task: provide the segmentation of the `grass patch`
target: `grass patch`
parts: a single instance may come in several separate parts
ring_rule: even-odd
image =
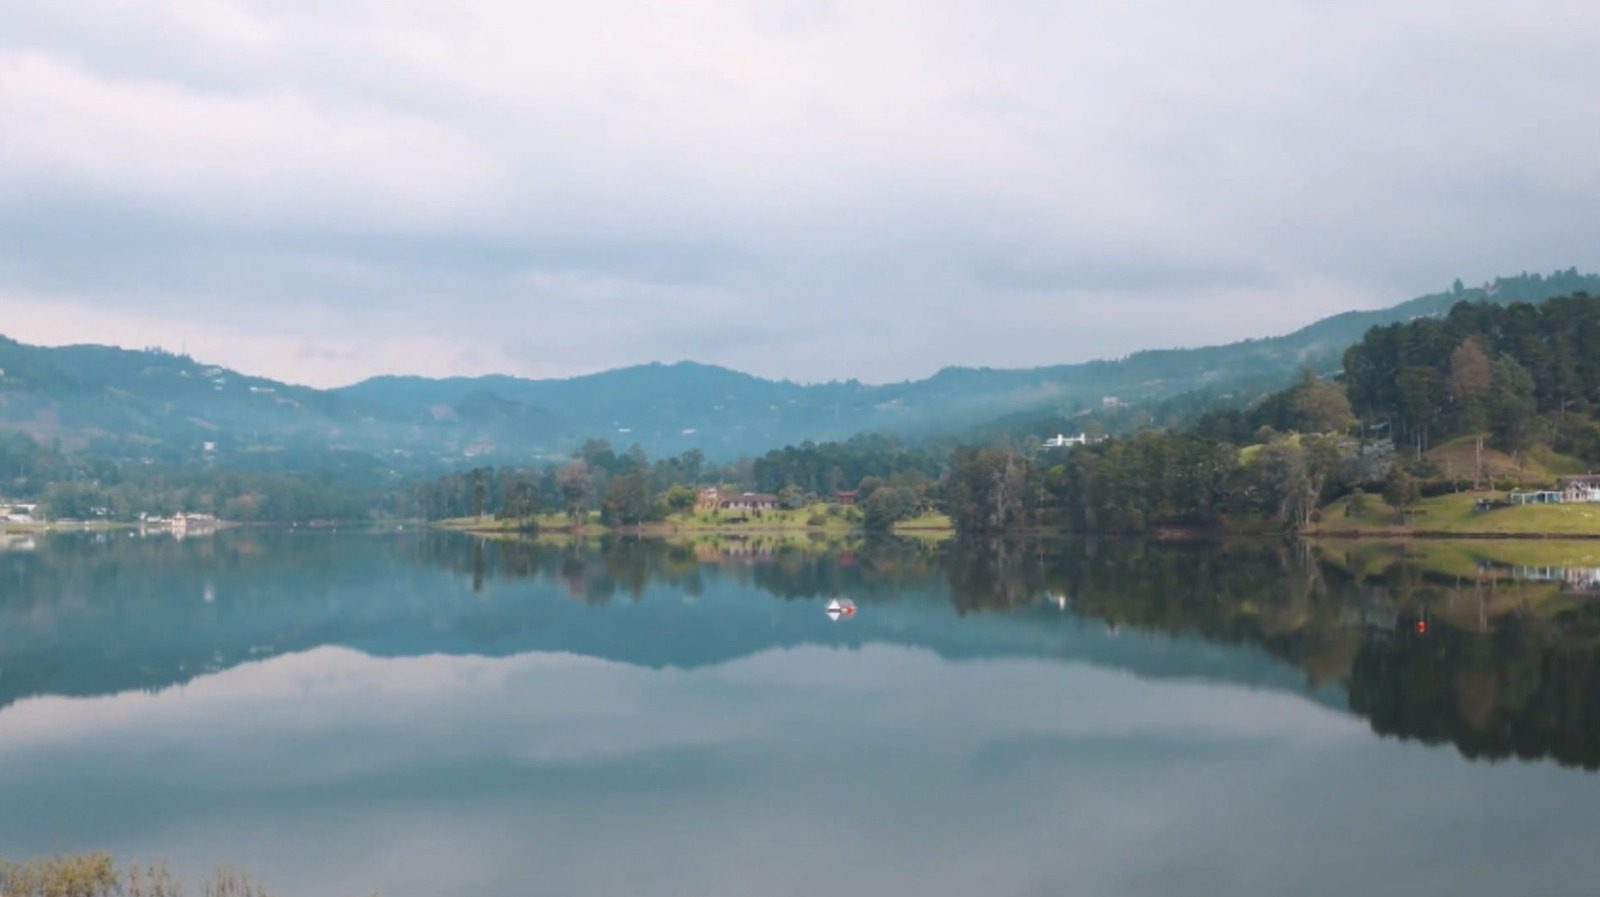
[[[719,510],[674,513],[659,521],[647,521],[636,528],[639,533],[656,536],[692,536],[696,534],[783,533],[822,535],[828,538],[858,533],[863,529],[860,511],[818,502],[802,508],[753,511]],[[527,530],[527,520],[501,519],[485,516],[432,521],[431,525],[439,528],[485,534],[516,534]],[[893,532],[927,541],[938,541],[953,535],[954,527],[948,516],[937,512],[930,512],[894,524]],[[533,520],[541,534],[569,533],[574,529],[565,513],[538,514]],[[609,531],[600,522],[599,512],[591,512],[584,527],[585,534],[597,534]]]
[[[1528,451],[1530,460],[1549,472],[1553,476],[1578,475],[1590,472],[1589,466],[1579,458],[1559,453],[1545,445],[1537,445]]]
[[[140,864],[118,867],[110,856],[102,853],[50,856],[19,863],[0,860],[0,895],[7,897],[179,897],[186,893],[197,893],[207,897],[268,897],[268,892],[250,876],[230,869],[223,869],[200,881],[198,890],[190,890],[184,880],[170,872],[164,863]]]
[[[129,522],[117,521],[94,520],[65,523],[57,521],[39,521],[28,523],[0,522],[0,533],[17,534],[39,533],[56,531],[69,532],[77,532],[81,531],[100,532],[136,528],[138,524]]]
[[[1493,496],[1500,499],[1504,494],[1463,492],[1423,499],[1405,521],[1378,496],[1367,495],[1365,511],[1351,512],[1348,495],[1321,509],[1321,519],[1309,532],[1354,532],[1403,535],[1421,533],[1456,535],[1494,535],[1550,537],[1569,536],[1600,537],[1600,503],[1513,506],[1479,513],[1473,509],[1478,498]]]
[[[485,533],[511,533],[525,531],[530,521],[525,518],[498,518],[489,516],[444,519],[431,521],[430,525],[440,528]],[[552,512],[535,515],[531,521],[539,530],[556,531],[573,529],[573,521],[566,513]],[[587,513],[584,525],[585,530],[596,532],[604,531],[598,510]]]
[[[818,502],[798,509],[732,510],[704,510],[674,513],[659,521],[648,521],[637,527],[640,532],[658,535],[703,532],[792,532],[849,533],[861,530],[861,515],[858,509],[833,506]],[[526,530],[528,521],[524,519],[502,519],[484,516],[457,518],[433,521],[435,527],[481,533],[513,533]],[[566,513],[553,512],[536,515],[532,520],[541,532],[564,532],[574,529]],[[942,515],[928,514],[908,522],[917,530],[950,529],[949,520]],[[608,530],[601,524],[599,511],[590,511],[583,527],[586,533],[600,533]]]
[[[939,512],[928,512],[918,516],[900,521],[894,524],[893,528],[897,531],[912,530],[949,530],[954,528],[950,519],[946,514]]]
[[[754,511],[734,510],[695,511],[668,515],[665,520],[651,524],[646,528],[666,528],[676,531],[711,530],[808,530],[846,532],[859,528],[860,521],[859,514],[851,509],[836,509],[831,514],[829,505],[820,502],[796,509],[774,509]]]
[[[1486,443],[1482,451],[1484,476],[1500,480],[1510,480],[1526,484],[1549,484],[1559,476],[1586,472],[1584,463],[1577,458],[1559,453],[1543,445],[1533,447],[1519,459],[1491,447]],[[1469,434],[1438,445],[1428,451],[1425,456],[1450,475],[1463,480],[1471,480],[1476,462],[1476,435]]]

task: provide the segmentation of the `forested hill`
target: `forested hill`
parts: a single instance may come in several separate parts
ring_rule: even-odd
[[[1179,371],[1201,371],[1204,377],[1231,379],[1274,370],[1290,374],[1304,367],[1330,371],[1338,369],[1345,349],[1359,341],[1371,327],[1443,315],[1458,302],[1491,302],[1503,305],[1521,302],[1538,303],[1555,296],[1600,292],[1600,274],[1580,274],[1575,268],[1547,275],[1529,274],[1500,278],[1481,287],[1467,288],[1458,281],[1447,291],[1418,297],[1385,309],[1346,312],[1326,318],[1286,335],[1206,348],[1158,350],[1136,353],[1123,361],[1110,363],[1135,376],[1172,377]]]
[[[1124,359],[1018,370],[948,368],[925,380],[879,385],[849,381],[809,385],[769,380],[694,362],[644,365],[568,379],[380,377],[337,390],[316,390],[254,377],[159,350],[134,351],[97,346],[38,348],[0,338],[0,438],[25,433],[40,443],[108,462],[276,471],[339,470],[375,477],[450,466],[517,465],[563,457],[591,436],[608,439],[619,447],[637,443],[655,457],[698,447],[714,460],[759,454],[775,446],[875,432],[909,438],[961,432],[1013,414],[1070,417],[1099,407],[1107,396],[1139,408],[1204,387],[1211,392],[1261,392],[1283,386],[1300,368],[1334,369],[1342,352],[1373,325],[1439,314],[1460,300],[1533,301],[1576,292],[1600,293],[1600,276],[1567,271],[1545,276],[1520,274],[1477,289],[1459,287],[1383,310],[1336,315],[1289,335],[1213,347],[1140,352]]]
[[[537,445],[554,452],[592,435],[621,444],[638,443],[654,455],[699,448],[716,458],[758,453],[774,446],[874,432],[912,438],[957,432],[1011,415],[1069,417],[1100,407],[1106,396],[1137,407],[1204,388],[1215,394],[1237,389],[1263,393],[1286,385],[1300,369],[1337,370],[1343,352],[1373,326],[1439,315],[1459,301],[1534,302],[1577,292],[1600,292],[1600,276],[1569,271],[1502,278],[1480,288],[1455,287],[1380,310],[1341,313],[1287,335],[1203,348],[1144,351],[1123,359],[1025,369],[947,368],[924,380],[878,385],[850,381],[811,385],[767,380],[715,367],[688,363],[634,367],[565,380],[529,380],[503,376],[443,379],[378,377],[337,392],[425,420],[456,419],[494,445]]]
[[[1125,531],[1181,526],[1305,529],[1326,520],[1330,527],[1405,527],[1422,499],[1447,496],[1485,504],[1473,513],[1511,506],[1507,489],[1561,489],[1560,476],[1600,470],[1600,297],[1581,294],[1532,303],[1457,302],[1443,317],[1423,317],[1372,328],[1344,353],[1339,379],[1326,381],[1307,370],[1295,385],[1245,407],[1216,407],[1189,424],[1075,449],[1019,453],[1006,448],[959,448],[941,473],[943,506],[960,529],[976,531],[1039,527]],[[1590,512],[1579,505],[1531,532],[1595,535]],[[1514,514],[1472,524],[1492,532],[1530,532]],[[1426,525],[1457,533],[1467,526],[1438,506]],[[1367,495],[1380,494],[1394,515],[1371,515]],[[1335,501],[1344,501],[1339,514],[1324,519]]]
[[[1600,297],[1580,296],[1555,298],[1541,305],[1461,304],[1444,316],[1375,328],[1344,355],[1344,383],[1353,411],[1367,421],[1384,423],[1420,454],[1441,438],[1487,432],[1494,447],[1517,454],[1538,443],[1575,456],[1591,467],[1600,461]]]

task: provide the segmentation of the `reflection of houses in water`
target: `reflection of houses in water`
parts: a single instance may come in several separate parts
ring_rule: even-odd
[[[37,547],[37,543],[32,535],[0,535],[0,552],[11,551],[34,551]]]
[[[180,539],[191,534],[208,534],[215,531],[221,523],[215,515],[204,513],[179,513],[167,518],[145,515],[141,515],[140,524],[141,531],[168,531]]]
[[[775,558],[779,551],[774,543],[743,541],[724,541],[713,543],[699,543],[694,546],[694,553],[697,559],[704,562],[713,562],[732,559],[766,560]]]
[[[1558,566],[1547,566],[1525,565],[1513,568],[1513,578],[1522,581],[1557,583],[1561,585],[1564,591],[1575,592],[1600,592],[1600,567]]]

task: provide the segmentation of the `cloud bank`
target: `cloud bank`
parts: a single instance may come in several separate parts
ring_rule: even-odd
[[[1589,110],[1600,75],[1600,8],[1590,3],[1378,2],[891,2],[477,3],[61,0],[0,10],[0,333],[29,341],[158,344],[288,380],[328,386],[380,372],[570,374],[630,363],[688,358],[799,379],[920,377],[946,364],[1033,365],[1272,333],[1330,313],[1517,271],[1600,267],[1600,133]]]

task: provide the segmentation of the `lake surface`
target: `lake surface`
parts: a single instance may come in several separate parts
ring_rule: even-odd
[[[834,545],[489,542],[452,534],[229,531],[210,538],[59,536],[0,543],[0,853],[17,858],[57,850],[106,849],[125,859],[163,857],[181,871],[237,864],[285,895],[881,895],[1594,894],[1600,868],[1600,604],[1574,575],[1540,576],[1471,561],[1470,548],[1433,567],[1377,548],[1331,555],[1287,545],[1157,547],[1137,544]],[[830,598],[852,598],[859,612],[836,623],[823,612]]]

